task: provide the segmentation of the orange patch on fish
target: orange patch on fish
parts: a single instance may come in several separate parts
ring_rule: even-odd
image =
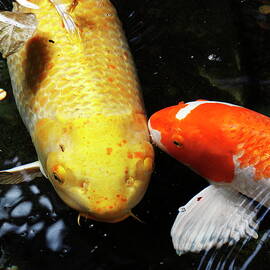
[[[134,152],[134,156],[135,158],[144,159],[145,156],[143,152]]]
[[[49,121],[50,123],[50,120],[48,119],[40,119],[37,123],[37,129],[43,127],[48,124]]]
[[[116,197],[118,198],[121,203],[122,203],[125,202],[123,203],[127,202],[127,198],[119,194],[117,194]]]
[[[107,154],[107,155],[111,155],[111,154],[113,150],[112,148],[106,148]]]
[[[53,172],[57,172],[59,169],[60,165],[56,164],[58,165],[53,166],[52,169]]]
[[[107,66],[111,69],[116,69],[115,65],[110,64]]]
[[[39,98],[39,102],[41,106],[44,106],[47,102],[48,101],[48,97],[44,96],[40,97]]]

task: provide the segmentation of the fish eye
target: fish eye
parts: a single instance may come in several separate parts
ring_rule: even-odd
[[[184,145],[179,142],[174,140],[173,143],[174,144],[178,147],[182,147]]]
[[[65,169],[62,165],[58,164],[54,166],[53,166],[51,170],[52,172],[52,180],[53,180],[59,183],[59,184],[63,184],[64,182],[65,176],[66,178],[66,173]]]
[[[55,172],[53,172],[53,176],[54,180],[61,184],[65,183],[64,182]]]

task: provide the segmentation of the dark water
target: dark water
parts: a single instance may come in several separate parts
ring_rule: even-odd
[[[204,180],[168,156],[156,150],[156,163],[150,186],[144,198],[133,211],[144,223],[139,222],[131,218],[116,224],[105,224],[82,219],[79,227],[77,223],[77,213],[61,202],[48,182],[43,177],[28,184],[0,187],[0,269],[11,269],[29,270],[44,269],[116,270],[121,269],[156,270],[229,269],[270,269],[270,243],[267,239],[270,226],[267,215],[259,231],[260,239],[250,241],[241,249],[242,242],[233,249],[226,246],[219,250],[214,250],[206,254],[187,254],[180,257],[176,255],[171,243],[170,230],[177,213],[179,206],[183,205],[207,184]],[[270,115],[270,52],[270,16],[259,12],[261,5],[270,5],[270,1],[246,0],[169,0],[114,0],[128,37],[138,70],[148,115],[166,106],[173,105],[182,100],[187,101],[199,99],[219,100],[242,105],[263,113]],[[5,62],[0,60],[0,87],[9,91],[9,97],[0,103],[0,169],[8,168],[36,160],[36,155],[30,139],[18,115],[11,93],[9,78]],[[10,9],[10,3],[5,2],[0,8]]]

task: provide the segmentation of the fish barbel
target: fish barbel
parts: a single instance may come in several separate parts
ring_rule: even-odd
[[[162,109],[151,116],[149,122],[149,128],[153,142],[170,155],[190,168],[209,181],[211,185],[206,188],[196,195],[184,206],[179,209],[179,213],[175,221],[171,231],[174,247],[179,255],[189,251],[198,252],[221,246],[226,243],[231,245],[243,238],[258,237],[257,230],[262,217],[256,215],[263,204],[266,208],[266,212],[270,210],[270,118],[264,115],[240,106],[222,102],[198,100],[186,103],[181,102],[177,105]]]
[[[20,50],[7,57],[8,66],[15,98],[20,114],[30,134],[38,155],[39,162],[5,171],[0,178],[1,183],[14,183],[13,177],[17,177],[18,183],[23,172],[30,174],[38,167],[50,181],[59,195],[66,204],[80,212],[85,217],[107,222],[117,222],[129,216],[133,207],[140,201],[146,190],[152,170],[153,150],[150,143],[142,99],[139,90],[139,84],[132,58],[116,11],[109,0],[60,0],[56,1],[42,0],[30,1],[39,8],[31,9],[21,5],[15,5],[13,11],[21,13],[33,13],[36,17],[38,24],[36,31]]]

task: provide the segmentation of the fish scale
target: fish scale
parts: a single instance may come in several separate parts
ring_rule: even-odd
[[[267,117],[248,110],[244,110],[240,113],[238,112],[230,114],[230,121],[237,123],[241,123],[241,127],[238,133],[232,137],[230,136],[231,134],[227,130],[228,136],[238,143],[236,144],[241,146],[236,155],[238,155],[241,151],[240,157],[236,160],[238,160],[241,169],[251,166],[255,168],[255,180],[265,179],[270,177],[269,172],[265,170],[270,163],[269,155],[270,151],[270,132],[269,127],[270,121]]]

